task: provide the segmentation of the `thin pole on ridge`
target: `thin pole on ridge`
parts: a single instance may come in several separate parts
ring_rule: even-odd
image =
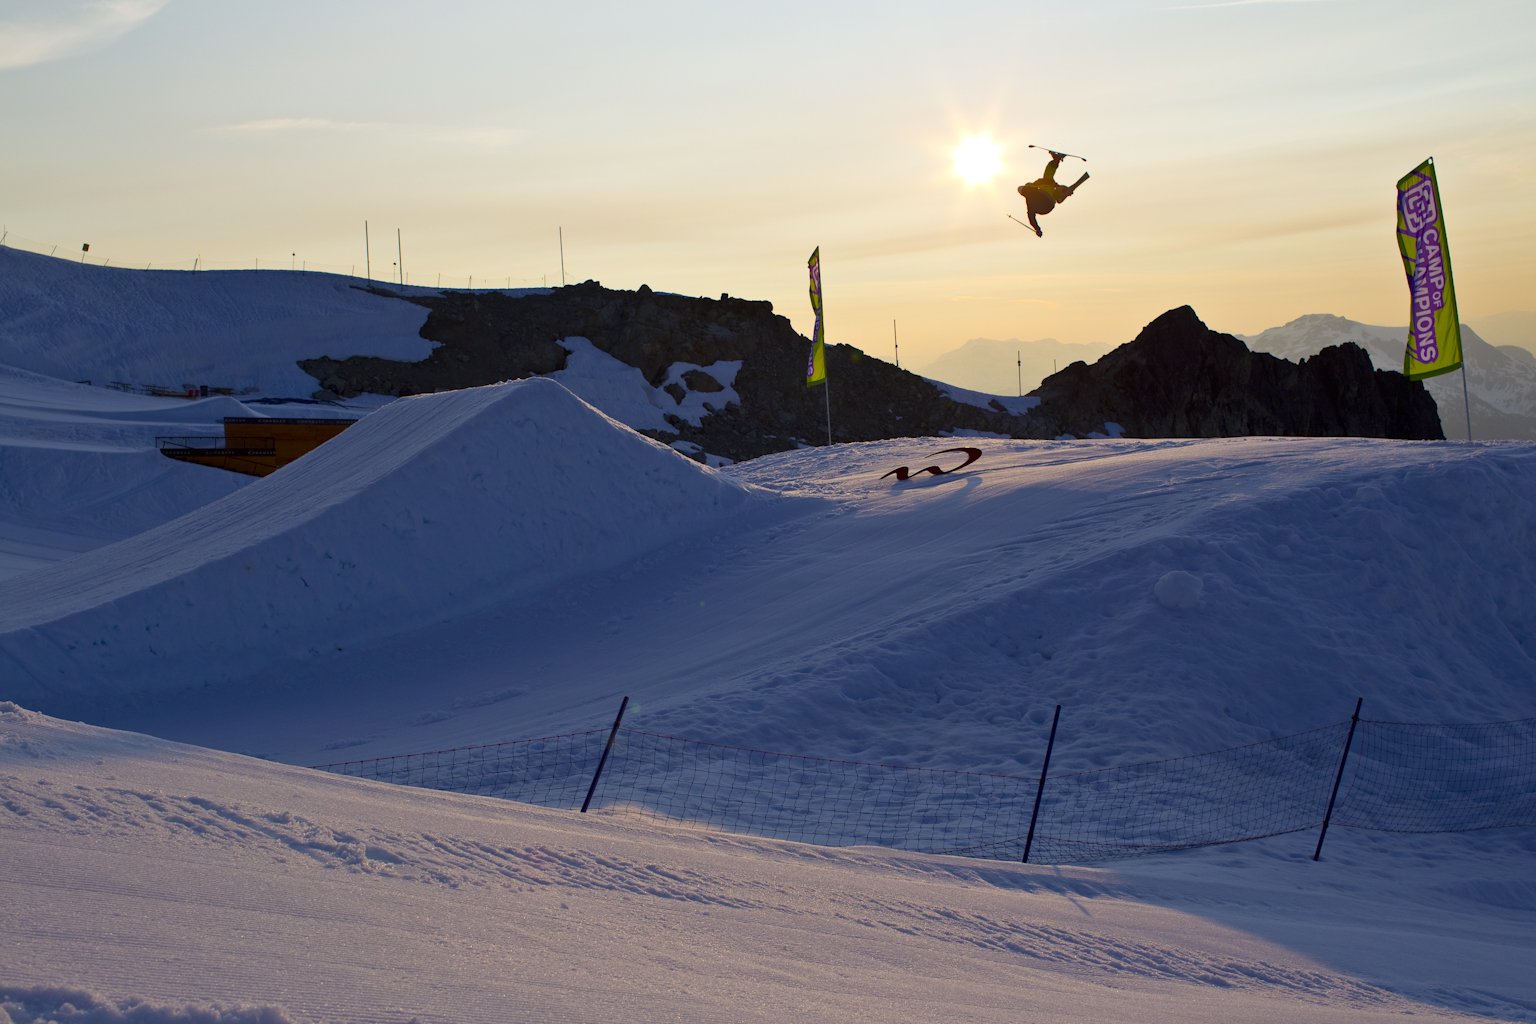
[[[581,814],[587,812],[615,742],[616,736],[621,724],[629,699],[627,695],[623,698],[588,790],[580,810]]]
[[[365,218],[365,272],[368,279],[371,280],[371,247],[369,239],[368,221]]]
[[[827,443],[829,447],[833,444],[832,436],[832,430],[830,414],[830,387],[828,378],[823,384],[827,426]]]
[[[1464,407],[1466,414],[1467,438],[1469,442],[1473,439],[1472,432],[1472,426],[1470,416],[1470,400],[1468,394],[1467,376],[1465,355],[1463,353],[1463,358],[1461,366],[1461,375],[1463,383],[1464,401]]]
[[[1032,814],[1021,863],[1028,863],[1034,837],[1045,784],[1062,706],[1058,704],[1055,709],[1034,803]]]
[[[1313,860],[1318,862],[1334,808],[1357,725],[1364,697],[1357,699],[1357,703],[1351,718],[1350,725],[1344,745],[1316,847],[1314,853]]]

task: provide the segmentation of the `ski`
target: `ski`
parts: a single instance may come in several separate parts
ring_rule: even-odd
[[[1086,158],[1075,154],[1067,153],[1060,151],[1054,150],[1049,147],[1033,144],[1029,144],[1028,148],[1042,149],[1049,153],[1058,153],[1063,157],[1077,159],[1086,162]]]

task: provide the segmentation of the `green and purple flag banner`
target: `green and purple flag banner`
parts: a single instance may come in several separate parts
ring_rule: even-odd
[[[1432,158],[1401,179],[1397,185],[1397,237],[1411,294],[1410,322],[1403,373],[1411,379],[1423,379],[1452,371],[1462,366],[1462,349],[1457,306],[1453,286],[1444,219]]]
[[[807,386],[826,382],[824,330],[822,314],[821,280],[819,250],[819,245],[811,255],[808,262],[810,281],[810,299],[815,315],[812,345],[807,365],[806,382]]]

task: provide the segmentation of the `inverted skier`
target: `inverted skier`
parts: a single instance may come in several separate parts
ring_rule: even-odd
[[[1049,213],[1057,204],[1066,200],[1090,175],[1086,172],[1074,183],[1069,186],[1055,181],[1055,174],[1065,154],[1049,150],[1051,158],[1044,170],[1042,177],[1028,184],[1019,186],[1017,191],[1026,200],[1028,223],[1038,237],[1044,235],[1036,217]]]

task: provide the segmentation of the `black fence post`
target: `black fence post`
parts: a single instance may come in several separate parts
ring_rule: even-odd
[[[1061,710],[1061,705],[1056,705],[1038,785],[1028,832],[1021,862],[1028,864],[1034,837],[1045,784]]]
[[[627,695],[622,700],[604,749],[598,763],[592,780],[580,810],[581,813],[587,813],[605,766],[615,742],[617,732],[620,727],[629,699]]]
[[[1352,717],[1325,814],[1316,848],[1314,852],[1313,860],[1318,862],[1334,808],[1355,732],[1364,698],[1357,698],[1357,704]]]

